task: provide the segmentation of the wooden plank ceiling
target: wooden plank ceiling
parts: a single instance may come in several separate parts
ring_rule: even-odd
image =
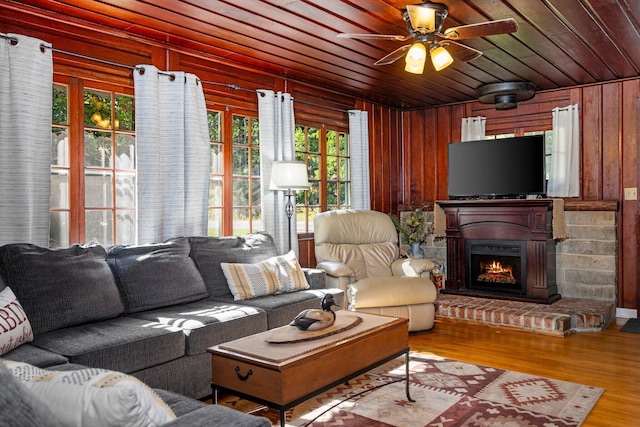
[[[420,0],[103,0],[27,0],[14,3],[27,4],[161,41],[203,51],[225,60],[244,64],[289,78],[340,91],[373,102],[405,110],[477,99],[476,89],[483,84],[510,81],[529,81],[542,90],[601,82],[638,76],[640,72],[640,2],[636,0],[439,0],[448,7],[449,14],[443,28],[513,17],[520,25],[517,33],[465,40],[460,42],[483,52],[479,58],[467,63],[457,61],[443,71],[435,72],[428,64],[422,76],[404,72],[404,60],[385,66],[373,66],[374,62],[399,47],[410,42],[344,39],[336,37],[339,33],[407,34],[407,29],[401,15],[406,4],[418,4]]]

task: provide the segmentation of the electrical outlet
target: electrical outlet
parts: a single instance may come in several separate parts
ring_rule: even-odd
[[[631,188],[624,188],[624,199],[627,200],[637,200],[637,188],[635,187]]]

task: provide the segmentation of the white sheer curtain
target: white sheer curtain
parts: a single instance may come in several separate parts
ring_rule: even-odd
[[[34,38],[13,34],[1,34],[0,43],[0,244],[23,242],[31,243],[47,247],[49,240],[49,230],[51,181],[52,99],[53,65],[50,44]]]
[[[349,110],[349,132],[351,159],[351,207],[354,209],[370,210],[370,186],[369,163],[369,146],[368,123],[368,114],[366,111],[354,110]]]
[[[551,157],[551,167],[548,184],[547,193],[548,197],[579,197],[579,146],[580,142],[579,137],[579,109],[577,104],[561,108],[555,108],[552,110],[553,118],[552,124],[553,134],[553,143]]]
[[[182,72],[160,72],[152,65],[139,65],[134,72],[136,124],[137,166],[137,243],[160,242],[172,237],[202,235],[207,235],[207,217],[210,153],[206,106],[202,87],[196,76]]]
[[[485,135],[486,117],[479,116],[475,117],[462,118],[461,131],[462,135],[461,137],[461,141],[469,141],[480,140],[484,139]]]
[[[279,253],[283,254],[287,252],[289,247],[289,236],[291,236],[291,250],[298,254],[296,214],[291,219],[291,229],[288,231],[288,219],[285,213],[285,206],[286,202],[285,191],[273,191],[269,190],[271,178],[272,165],[273,161],[294,160],[295,152],[294,134],[295,130],[295,122],[292,96],[288,93],[274,92],[270,90],[258,90],[258,96],[261,185],[261,199],[263,226],[265,231],[273,236]]]

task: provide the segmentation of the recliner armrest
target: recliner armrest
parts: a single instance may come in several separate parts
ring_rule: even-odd
[[[351,277],[355,279],[355,273],[352,268],[345,264],[340,262],[334,261],[324,261],[317,264],[316,268],[320,269],[325,271],[327,275],[338,277]]]
[[[431,270],[435,267],[435,263],[431,260],[423,258],[407,258],[405,259],[398,259],[393,262],[391,266],[392,274],[396,276],[424,277],[429,275]]]

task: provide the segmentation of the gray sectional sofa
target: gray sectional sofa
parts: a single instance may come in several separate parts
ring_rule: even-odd
[[[0,247],[0,290],[9,286],[24,309],[33,330],[34,339],[1,356],[6,359],[24,362],[43,368],[53,368],[66,364],[76,364],[128,373],[150,386],[195,398],[210,396],[211,360],[207,347],[286,324],[305,308],[320,308],[320,301],[327,292],[334,293],[338,305],[343,303],[343,291],[325,288],[325,272],[313,269],[303,269],[310,287],[306,290],[268,295],[235,302],[219,263],[256,263],[278,255],[273,239],[265,232],[236,237],[180,237],[156,244],[105,247],[98,245],[75,245],[69,248],[52,250],[28,244],[11,244]]]

